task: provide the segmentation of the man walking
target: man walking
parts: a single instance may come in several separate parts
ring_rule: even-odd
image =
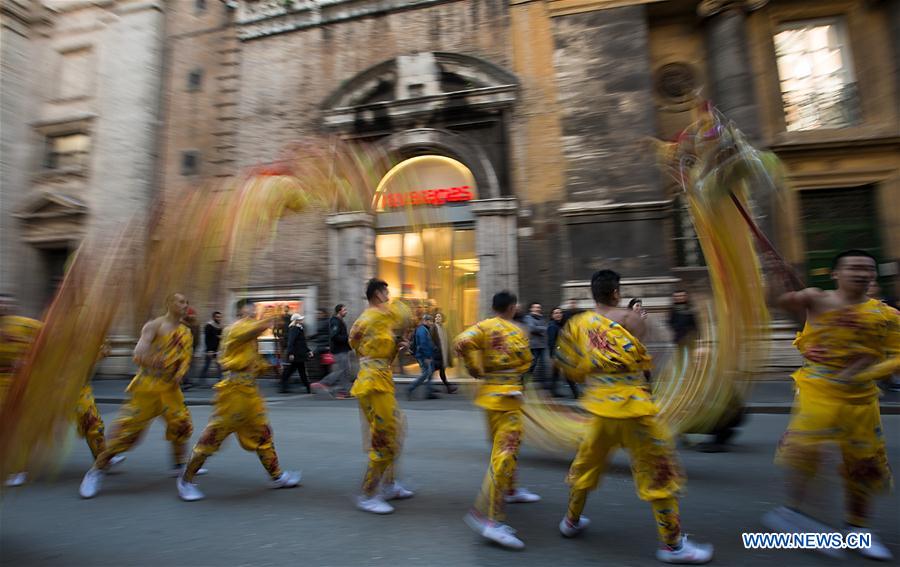
[[[529,306],[529,313],[524,316],[524,320],[529,332],[529,345],[532,356],[532,362],[529,371],[532,375],[532,379],[540,382],[545,383],[547,340],[547,323],[543,316],[541,303],[533,302]]]
[[[348,398],[348,392],[353,380],[351,375],[350,364],[350,350],[348,332],[345,321],[348,311],[344,304],[336,304],[333,315],[329,321],[329,341],[330,349],[334,358],[333,371],[313,386],[317,393],[332,398],[336,390],[339,398]]]
[[[290,379],[296,369],[299,374],[302,382],[307,389],[307,393],[312,393],[306,370],[305,362],[313,357],[313,353],[308,347],[303,324],[304,316],[299,314],[293,314],[288,329],[287,345],[285,350],[287,363],[284,368],[281,380],[281,393],[290,393]]]
[[[217,358],[222,332],[222,314],[218,311],[213,312],[211,320],[205,324],[204,329],[205,353],[205,360],[203,368],[200,375],[200,385],[204,387],[211,365],[214,361],[217,369],[216,382],[221,378],[221,367]]]
[[[422,317],[421,323],[417,328],[415,332],[413,354],[419,364],[421,371],[419,378],[410,386],[407,392],[408,399],[413,399],[414,391],[423,384],[425,383],[426,399],[436,399],[439,397],[432,393],[431,382],[432,376],[435,370],[434,366],[435,348],[431,335],[431,330],[433,323],[432,316],[427,314]]]

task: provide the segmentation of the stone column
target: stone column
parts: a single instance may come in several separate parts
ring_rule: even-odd
[[[752,71],[750,63],[746,25],[747,11],[760,7],[766,2],[757,2],[753,5],[743,0],[704,0],[698,7],[698,14],[705,19],[709,71],[712,100],[715,105],[746,134],[751,142],[757,145],[760,141],[759,114],[757,106]]]
[[[343,303],[349,309],[348,327],[366,307],[365,288],[366,281],[376,275],[374,216],[363,211],[330,214],[326,220],[328,228],[329,262],[329,297],[332,304]]]
[[[515,198],[494,198],[472,201],[472,210],[476,218],[476,251],[479,262],[479,270],[477,278],[479,290],[479,315],[486,318],[491,312],[491,299],[496,292],[506,289],[518,294],[517,216],[518,202]]]

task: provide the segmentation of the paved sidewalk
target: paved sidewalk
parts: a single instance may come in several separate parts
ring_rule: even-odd
[[[793,383],[788,379],[761,379],[755,384],[751,392],[747,408],[749,413],[768,414],[789,414],[793,400]],[[121,403],[126,397],[126,388],[130,379],[99,379],[92,382],[97,403]],[[303,392],[303,386],[293,385],[295,394],[282,394],[278,392],[279,382],[274,379],[261,379],[260,384],[265,399],[270,402],[311,397]],[[186,404],[190,406],[211,405],[214,390],[209,387],[198,388],[196,386],[185,391]],[[900,414],[900,392],[885,392],[880,401],[882,414]],[[454,380],[459,387],[463,396],[444,397],[444,400],[454,400],[469,399],[464,393],[474,387],[474,380]],[[399,375],[395,379],[398,391],[402,392],[405,385],[413,381],[416,377]],[[559,402],[565,404],[573,404],[574,400],[560,397]],[[437,384],[435,390],[439,395],[443,390]]]

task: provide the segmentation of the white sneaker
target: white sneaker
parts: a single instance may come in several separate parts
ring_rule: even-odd
[[[176,483],[179,497],[184,501],[190,502],[191,501],[197,501],[206,497],[199,489],[195,483],[186,482],[182,476],[179,476]]]
[[[276,479],[271,481],[272,488],[291,488],[299,485],[302,477],[302,473],[298,471],[283,471],[281,475]]]
[[[713,556],[713,546],[710,544],[695,544],[689,541],[686,535],[683,535],[680,548],[676,550],[669,547],[665,547],[657,550],[656,557],[661,562],[673,564],[704,564],[710,562]]]
[[[584,531],[590,524],[590,520],[584,516],[580,516],[578,523],[575,525],[571,524],[567,517],[564,517],[559,526],[560,533],[567,538],[572,538]]]
[[[894,558],[891,552],[872,531],[866,528],[856,527],[848,527],[847,533],[868,534],[871,539],[871,545],[867,548],[859,548],[855,550],[866,558],[884,561],[889,561]]]
[[[393,506],[386,502],[382,496],[378,495],[370,497],[366,497],[364,495],[357,497],[357,508],[364,511],[376,514],[391,514],[394,510]]]
[[[126,456],[119,454],[111,457],[108,463],[108,468],[113,467],[120,464],[126,460]]]
[[[92,467],[85,475],[80,486],[79,493],[81,497],[86,499],[95,497],[98,493],[101,487],[103,479],[105,475],[104,471],[96,468]]]
[[[780,506],[766,513],[761,519],[761,523],[772,531],[786,533],[822,533],[836,531],[811,517],[784,506]],[[847,556],[841,549],[831,548],[819,548],[816,552],[829,557],[840,559]]]
[[[540,501],[541,497],[525,488],[520,487],[515,489],[513,493],[505,495],[504,499],[506,503],[531,503]]]
[[[385,487],[383,491],[383,497],[386,501],[407,499],[412,497],[416,494],[414,492],[404,487],[398,482],[393,482],[392,484]]]
[[[525,546],[521,540],[515,536],[516,531],[510,526],[500,523],[491,521],[483,517],[473,510],[464,516],[464,522],[472,529],[481,536],[502,546],[512,549],[523,549]]]
[[[187,465],[176,465],[171,469],[169,473],[172,478],[176,478],[180,477],[183,473]],[[200,476],[205,475],[209,472],[207,468],[202,467],[195,472],[195,476]]]
[[[16,487],[24,485],[27,481],[27,472],[18,472],[20,473],[10,474],[4,484],[8,487]]]

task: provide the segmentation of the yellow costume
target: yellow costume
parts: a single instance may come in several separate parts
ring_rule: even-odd
[[[480,322],[461,333],[454,341],[455,352],[463,361],[470,373],[482,379],[475,398],[475,404],[485,409],[489,435],[492,446],[489,470],[485,476],[475,508],[483,516],[498,523],[504,521],[504,497],[514,491],[518,454],[523,432],[523,418],[522,414],[523,394],[522,374],[530,368],[532,358],[527,335],[513,322],[497,316]]]
[[[900,366],[900,313],[874,299],[861,304],[830,311],[808,321],[794,343],[805,359],[802,367],[793,374],[797,389],[792,418],[778,448],[777,461],[808,477],[814,474],[818,466],[821,446],[826,443],[838,443],[843,459],[843,474],[847,490],[847,522],[854,525],[864,525],[867,506],[872,494],[891,485],[892,477],[886,455],[878,400],[879,392],[874,380],[888,376]],[[869,367],[851,377],[841,376],[843,370],[861,358],[869,358]]]
[[[39,321],[21,316],[9,315],[0,317],[0,411],[4,411],[3,407],[6,401],[7,394],[18,366],[22,363],[43,324]],[[16,457],[15,462],[11,463],[10,471],[19,472],[25,469],[26,464],[23,459]]]
[[[0,317],[0,409],[4,401],[13,377],[18,366],[22,362],[30,347],[40,331],[42,325],[40,321],[21,316],[9,315]]]
[[[162,356],[162,368],[141,367],[127,389],[131,397],[123,404],[115,425],[115,431],[107,448],[96,459],[95,468],[104,469],[112,457],[128,450],[137,442],[144,431],[156,417],[163,417],[167,424],[166,439],[173,444],[173,457],[176,465],[184,465],[186,445],[193,431],[190,413],[185,403],[179,382],[189,368],[193,340],[189,328],[181,323],[167,335],[157,335],[153,340],[151,348]]]
[[[393,483],[395,472],[395,461],[399,456],[402,444],[404,417],[396,402],[391,366],[398,349],[395,333],[409,325],[410,313],[403,303],[393,302],[381,308],[368,307],[358,318],[349,332],[349,344],[359,357],[359,372],[350,393],[358,399],[361,411],[368,425],[370,437],[368,466],[362,488],[367,497],[374,496],[380,485]]]
[[[557,364],[570,379],[583,382],[586,386],[581,402],[584,408],[594,416],[568,473],[567,481],[571,487],[567,519],[574,524],[578,523],[589,492],[597,487],[612,452],[620,446],[629,452],[638,496],[652,505],[661,542],[672,547],[679,543],[680,529],[676,496],[683,482],[683,475],[676,459],[670,433],[656,420],[657,408],[651,397],[649,385],[643,373],[651,368],[651,359],[644,346],[621,325],[592,310],[573,316],[562,330],[557,341]]]
[[[258,352],[259,322],[244,317],[223,331],[220,362],[223,372],[223,379],[214,386],[216,393],[213,413],[207,426],[194,447],[193,454],[184,474],[185,481],[190,482],[207,458],[216,452],[227,437],[233,433],[237,436],[239,443],[244,450],[256,452],[263,466],[273,480],[279,478],[282,473],[274,446],[272,430],[268,418],[264,400],[259,391],[256,378],[267,369],[267,363]]]

